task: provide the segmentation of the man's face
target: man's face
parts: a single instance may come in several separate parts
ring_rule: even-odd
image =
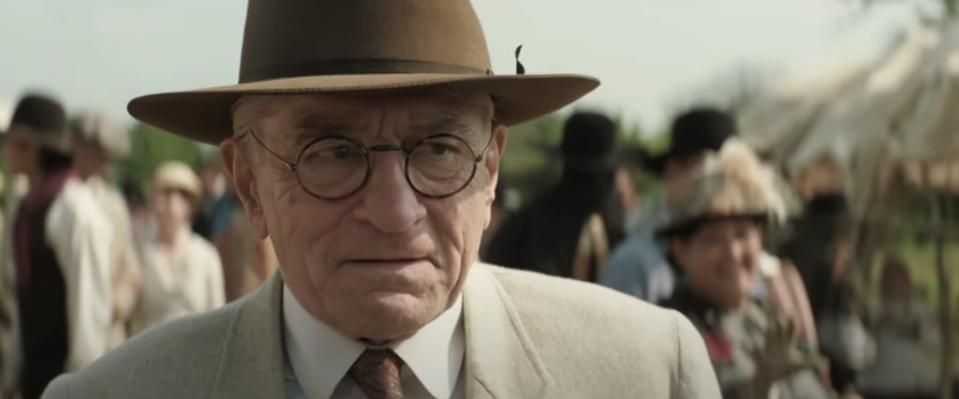
[[[11,130],[4,141],[3,146],[3,153],[6,166],[9,172],[14,174],[27,173],[33,160],[36,156],[37,146],[20,134],[13,130]]]
[[[702,163],[705,158],[705,153],[691,155],[680,157],[672,157],[667,160],[663,172],[663,180],[665,187],[667,197],[669,198],[674,195],[678,195],[677,190],[681,182],[689,176]]]
[[[93,143],[80,140],[76,140],[73,145],[74,165],[80,174],[84,176],[97,175],[105,175],[111,163],[110,156],[101,148],[97,145]]]
[[[696,293],[722,309],[738,308],[747,300],[751,292],[757,276],[762,239],[760,229],[755,222],[747,219],[732,219],[708,223],[701,227],[686,240],[674,239],[672,249],[687,282]]]
[[[705,158],[705,152],[697,154],[679,157],[672,157],[667,160],[663,172],[663,177],[667,182],[682,179],[686,177],[700,165]]]
[[[248,106],[238,106],[234,113],[234,126],[252,129],[268,148],[292,163],[301,148],[311,140],[331,133],[348,137],[366,145],[395,144],[436,133],[447,133],[462,137],[478,154],[492,136],[492,143],[468,187],[447,198],[427,198],[414,191],[405,177],[403,152],[372,152],[369,178],[358,192],[339,200],[322,200],[304,191],[294,173],[260,147],[250,135],[234,137],[221,146],[227,171],[231,175],[254,227],[260,235],[273,238],[285,283],[311,314],[349,337],[377,341],[393,341],[408,337],[452,305],[460,293],[470,265],[476,260],[482,233],[488,223],[500,156],[506,145],[505,127],[491,124],[492,106],[487,95],[465,95],[443,92],[365,96],[327,95],[280,96],[257,98]]]
[[[158,225],[163,230],[167,232],[174,231],[189,224],[192,212],[192,206],[189,194],[183,191],[171,188],[163,188],[153,189],[151,201]]]

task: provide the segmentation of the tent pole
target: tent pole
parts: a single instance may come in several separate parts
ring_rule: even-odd
[[[952,387],[954,344],[952,328],[952,317],[950,307],[950,285],[945,266],[945,243],[947,236],[947,229],[950,225],[951,209],[949,202],[948,194],[937,194],[933,193],[933,207],[932,212],[935,228],[935,257],[938,282],[938,293],[940,330],[943,344],[941,360],[940,399],[952,399]]]

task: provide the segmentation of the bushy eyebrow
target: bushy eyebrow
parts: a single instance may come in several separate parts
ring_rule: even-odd
[[[341,118],[322,112],[312,112],[297,116],[291,119],[292,131],[288,133],[294,145],[302,145],[321,136],[332,135],[337,135],[354,138],[362,131],[356,131],[359,127]],[[413,121],[406,139],[415,139],[434,134],[450,134],[461,136],[473,145],[480,145],[473,140],[482,136],[482,124],[473,119],[457,114],[423,116],[423,119]]]
[[[293,119],[291,135],[292,142],[297,145],[301,145],[320,136],[331,135],[340,135],[347,136],[356,132],[351,132],[356,128],[347,123],[331,121],[328,115],[320,113],[310,113]]]

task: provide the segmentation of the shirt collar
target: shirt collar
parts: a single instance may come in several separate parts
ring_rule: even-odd
[[[395,345],[393,349],[415,375],[422,385],[436,398],[449,398],[453,392],[459,377],[465,351],[465,340],[462,323],[462,294],[452,306],[431,322],[422,328],[412,337]]]
[[[364,344],[346,337],[310,315],[297,300],[285,284],[283,290],[284,341],[288,361],[297,380],[308,397],[325,399],[330,398],[339,383],[347,374],[351,366],[366,348]],[[393,346],[395,352],[432,396],[440,398],[450,397],[456,386],[465,353],[465,335],[462,324],[462,294],[452,306],[434,320],[422,328],[412,337]]]

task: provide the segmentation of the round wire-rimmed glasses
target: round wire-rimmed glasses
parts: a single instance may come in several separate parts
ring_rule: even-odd
[[[272,156],[286,166],[296,177],[302,188],[309,194],[320,199],[331,200],[346,198],[361,190],[369,179],[373,166],[371,152],[401,151],[405,154],[404,175],[409,185],[419,194],[429,198],[445,198],[460,192],[472,181],[479,163],[492,143],[492,133],[484,148],[477,154],[464,139],[456,135],[446,133],[430,135],[419,139],[398,144],[381,144],[368,147],[353,139],[338,135],[326,135],[311,140],[300,149],[294,161],[288,161],[268,147],[253,130],[249,129],[237,137],[250,136]]]

